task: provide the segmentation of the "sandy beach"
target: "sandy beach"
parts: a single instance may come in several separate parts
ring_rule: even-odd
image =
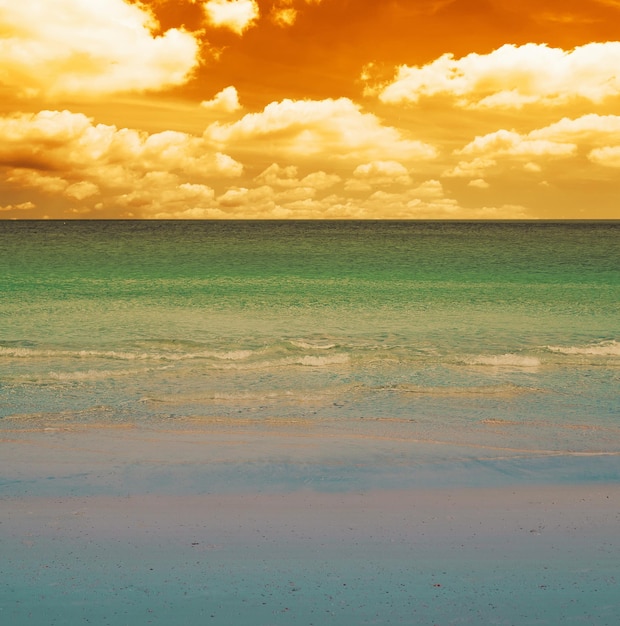
[[[188,455],[191,443],[224,436],[223,432],[159,432],[130,429],[92,428],[4,433],[2,464],[0,612],[6,624],[215,624],[219,625],[334,624],[615,624],[620,607],[618,590],[620,487],[616,482],[525,482],[504,477],[503,484],[489,485],[488,470],[468,469],[481,486],[461,486],[455,469],[454,486],[421,485],[394,475],[390,487],[364,486],[364,472],[353,488],[327,483],[270,482],[266,476],[279,477],[276,460],[267,456],[276,446],[257,439],[253,454],[227,472],[239,475],[227,490],[221,470],[227,459],[204,459]],[[299,460],[311,477],[310,465],[327,462],[316,449]],[[229,433],[230,445],[241,445],[239,434]],[[580,458],[584,472],[592,459]]]

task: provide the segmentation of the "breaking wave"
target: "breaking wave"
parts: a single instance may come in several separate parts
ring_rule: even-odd
[[[100,359],[130,361],[176,361],[209,358],[225,360],[241,360],[251,357],[256,351],[247,349],[220,351],[207,350],[192,352],[138,352],[110,350],[74,350],[40,349],[13,347],[0,347],[0,357],[24,359],[47,358],[90,359]]]
[[[328,350],[336,347],[336,343],[305,340],[291,340],[290,344],[296,347],[307,350]]]
[[[546,346],[547,350],[556,353],[568,355],[599,356],[616,356],[620,357],[620,342],[613,340],[608,340],[597,343],[580,346]]]
[[[321,367],[346,364],[350,362],[350,357],[348,354],[340,353],[327,356],[305,355],[294,356],[277,359],[267,359],[255,360],[239,363],[222,364],[214,367],[217,369],[266,369],[291,366]]]
[[[509,353],[500,355],[481,355],[465,359],[464,362],[469,365],[475,365],[499,367],[538,368],[542,363],[538,357],[519,355]]]

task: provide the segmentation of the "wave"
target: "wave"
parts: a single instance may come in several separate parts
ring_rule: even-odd
[[[208,345],[200,342],[166,341],[137,342],[114,349],[81,349],[4,343],[0,343],[0,364],[5,363],[13,372],[18,369],[11,361],[30,361],[29,367],[61,372],[82,368],[84,373],[74,376],[95,377],[95,370],[113,370],[117,368],[142,366],[148,368],[171,367],[187,363],[193,368],[224,370],[251,370],[281,368],[289,366],[323,367],[353,364],[357,369],[370,368],[376,372],[383,368],[417,368],[427,366],[452,366],[457,365],[536,370],[543,365],[562,366],[571,363],[566,357],[572,357],[573,364],[586,359],[609,359],[612,366],[620,355],[620,341],[610,340],[583,345],[539,345],[526,352],[508,350],[504,353],[456,354],[448,349],[444,350],[402,343],[387,345],[378,342],[358,343],[352,339],[341,341],[326,337],[289,339],[278,338],[260,345],[254,340],[248,345],[241,341],[227,342],[218,339],[217,345]]]
[[[579,346],[553,346],[549,345],[545,348],[551,352],[569,355],[598,356],[616,356],[620,357],[620,342],[613,340],[607,340],[607,341]]]
[[[336,347],[336,344],[331,342],[304,340],[298,339],[300,340],[290,340],[289,343],[295,347],[300,348],[306,350],[328,350]]]
[[[349,363],[351,359],[350,354],[341,353],[326,356],[304,355],[286,357],[279,359],[267,359],[250,361],[243,363],[236,363],[217,365],[212,365],[217,369],[237,369],[241,370],[252,369],[269,369],[290,366],[323,367],[337,365],[343,365]]]
[[[321,365],[324,357],[307,355],[307,352],[317,351],[322,352],[336,348],[336,343],[320,340],[295,339],[297,340],[282,340],[256,348],[231,348],[224,346],[220,349],[207,348],[201,349],[200,344],[194,343],[187,345],[165,342],[154,350],[117,350],[46,348],[0,345],[0,358],[27,359],[75,359],[85,360],[92,359],[122,361],[149,361],[172,362],[198,360],[237,361],[249,360],[253,357],[263,357],[267,354],[292,354],[293,359],[300,364]],[[342,359],[338,356],[336,362]]]
[[[52,371],[48,373],[48,378],[53,381],[64,382],[84,382],[104,380],[111,378],[130,376],[147,373],[143,370],[134,371],[122,370],[94,370],[64,372]]]
[[[306,366],[319,366],[343,364],[350,362],[350,356],[346,354],[337,354],[330,356],[309,356],[311,355],[285,360],[291,363]]]
[[[541,362],[538,357],[520,355],[516,354],[508,353],[500,355],[482,355],[466,358],[463,362],[468,365],[476,365],[498,367],[537,368],[541,366]]]
[[[72,383],[104,381],[109,379],[146,376],[160,368],[146,368],[144,369],[98,370],[94,369],[69,371],[62,371],[54,370],[43,373],[39,375],[23,375],[15,378],[15,382],[19,383],[34,384],[59,383]]]
[[[87,359],[117,360],[126,361],[176,361],[200,359],[239,360],[246,359],[252,356],[256,351],[247,349],[220,351],[207,350],[194,352],[138,352],[107,350],[73,350],[0,347],[0,357],[23,359],[52,358]]]

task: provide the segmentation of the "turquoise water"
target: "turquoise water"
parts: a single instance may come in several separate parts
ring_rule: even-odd
[[[170,428],[217,419],[218,425],[249,425],[258,430],[293,424],[313,432],[390,438],[398,447],[376,449],[382,463],[441,462],[583,454],[613,457],[607,469],[615,477],[620,443],[618,384],[620,373],[620,223],[258,222],[0,222],[0,428],[48,428],[63,424],[134,424]],[[424,451],[414,451],[403,442],[428,442]]]

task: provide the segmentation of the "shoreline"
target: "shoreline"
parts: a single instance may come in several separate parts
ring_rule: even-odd
[[[314,429],[302,430],[296,425],[276,423],[265,425],[216,426],[169,428],[122,424],[65,425],[63,429],[5,429],[0,432],[0,496],[121,496],[146,494],[175,495],[229,494],[308,491],[343,493],[374,490],[391,491],[400,489],[503,488],[544,485],[592,485],[620,483],[620,453],[609,445],[607,450],[520,450],[458,441],[458,433],[452,433],[453,441],[438,441],[417,436],[388,436],[385,432],[373,437],[366,433]]]

